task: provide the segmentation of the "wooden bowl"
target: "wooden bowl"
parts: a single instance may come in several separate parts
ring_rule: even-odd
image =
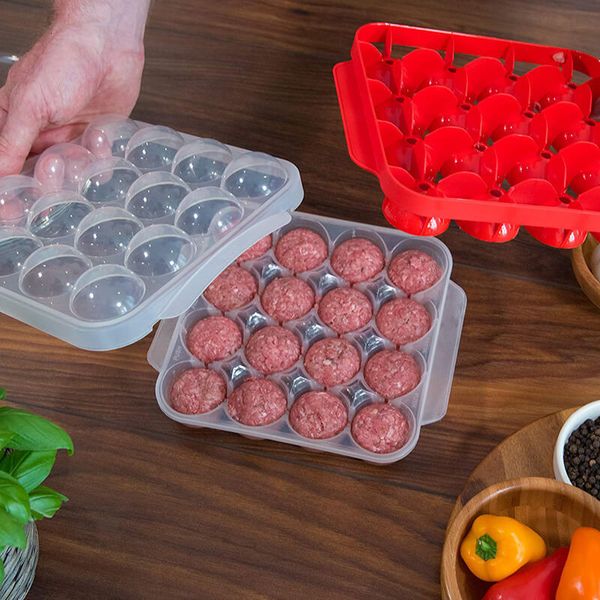
[[[489,514],[511,516],[531,527],[543,537],[550,551],[569,544],[573,531],[580,526],[590,526],[600,529],[600,501],[579,489],[552,479],[537,477],[527,477],[504,482],[488,487],[469,501],[458,514],[447,531],[442,557],[441,574],[442,597],[446,600],[481,600],[490,584],[479,580],[468,570],[459,553],[460,545],[476,517],[482,514]]]
[[[572,250],[571,257],[572,267],[576,278],[580,286],[590,301],[600,308],[600,282],[593,274],[589,266],[591,255],[594,250],[598,245],[598,241],[589,233],[587,237],[582,245]]]

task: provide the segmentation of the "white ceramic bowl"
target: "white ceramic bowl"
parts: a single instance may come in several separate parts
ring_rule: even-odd
[[[564,462],[564,447],[573,431],[574,431],[588,419],[595,419],[600,417],[600,400],[585,405],[575,411],[566,421],[560,431],[555,445],[553,463],[555,478],[560,481],[572,485],[567,473]]]

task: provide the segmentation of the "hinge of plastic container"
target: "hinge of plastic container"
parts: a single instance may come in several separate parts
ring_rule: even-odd
[[[514,72],[515,60],[516,62],[514,45],[510,44],[504,56],[504,64],[506,71],[506,75],[512,75]]]
[[[454,34],[451,33],[448,38],[448,41],[444,50],[445,56],[445,64],[447,68],[453,65],[455,54],[455,39]]]
[[[386,30],[384,46],[384,59],[389,59],[392,57],[393,39],[393,30],[391,26],[388,26]]]
[[[572,51],[568,50],[564,50],[565,56],[565,60],[562,66],[562,70],[564,78],[565,78],[565,82],[570,82],[573,76],[574,64]]]

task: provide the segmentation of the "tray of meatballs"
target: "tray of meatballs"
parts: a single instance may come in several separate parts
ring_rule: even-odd
[[[211,283],[186,313],[161,324],[149,352],[149,361],[157,370],[156,397],[161,410],[174,421],[193,427],[213,428],[357,458],[379,464],[392,463],[405,457],[416,446],[421,426],[440,420],[446,413],[467,300],[463,290],[450,280],[452,257],[445,245],[435,238],[415,238],[396,230],[295,212],[289,225],[253,245]]]

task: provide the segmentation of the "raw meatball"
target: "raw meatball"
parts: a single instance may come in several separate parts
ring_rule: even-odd
[[[408,440],[410,433],[408,420],[400,410],[390,404],[380,403],[374,403],[361,408],[354,417],[351,428],[352,436],[360,446],[372,452],[382,454],[394,452],[404,446]]]
[[[171,406],[177,411],[184,414],[199,414],[209,412],[222,403],[226,395],[226,384],[222,377],[217,373],[211,370],[203,368],[191,368],[180,374],[175,381],[171,389],[170,400]]]
[[[381,333],[387,338],[396,344],[401,345],[409,343],[419,339],[427,333],[431,326],[431,316],[424,306],[411,299],[405,298],[399,298],[390,301],[383,305],[377,314],[376,321],[378,327]]]
[[[410,295],[427,289],[434,285],[442,276],[442,270],[439,264],[429,255],[419,250],[408,250],[396,256],[391,262],[388,268],[388,275],[393,284],[401,289],[406,293]]]
[[[207,363],[229,357],[237,351],[242,345],[242,335],[240,329],[235,322],[228,318],[223,316],[209,316],[197,322],[187,336],[187,346],[191,353],[200,360]]]
[[[384,266],[384,256],[379,247],[372,242],[364,238],[355,238],[345,241],[337,246],[332,255],[331,262],[332,269],[339,275],[349,282],[354,283],[365,281],[372,278],[382,270]]]
[[[247,304],[253,299],[257,292],[257,284],[252,274],[237,265],[230,265],[208,286],[204,293],[204,297],[219,310],[226,312],[243,306]]]
[[[284,277],[275,279],[268,284],[263,292],[261,300],[264,310],[274,319],[278,321],[283,322],[299,318],[303,316],[309,312],[315,303],[315,296],[313,291],[309,284],[295,277]]]
[[[368,298],[361,292],[353,288],[336,288],[327,293],[322,299],[319,304],[318,313],[323,322],[340,335],[341,334],[360,329],[368,323],[372,316],[373,311],[372,306]]]
[[[243,424],[253,426],[267,425],[276,421],[285,413],[287,406],[286,396],[280,387],[270,380],[259,378],[250,378],[242,383],[232,394],[228,399],[227,405],[230,416],[237,421]]]
[[[347,408],[341,400],[332,394],[327,392],[312,391],[304,394],[297,399],[290,410],[289,417],[290,425],[301,436],[312,439],[326,439],[334,436],[345,428],[347,421]]]
[[[356,348],[348,341],[342,338],[325,338],[312,345],[305,356],[304,362],[305,368],[309,375],[318,382],[327,387],[343,384],[353,378],[360,369],[360,355]]]
[[[301,272],[311,270],[316,268],[324,262],[328,255],[328,251],[327,244],[320,235],[310,229],[304,228],[298,228],[288,232],[279,239],[275,249],[275,255],[280,264],[289,269],[296,272]]]
[[[256,259],[262,256],[271,248],[272,244],[272,237],[273,236],[269,235],[264,237],[239,256],[237,260],[238,264],[243,262]]]
[[[392,350],[383,350],[374,355],[367,361],[364,371],[366,382],[373,390],[387,400],[402,396],[416,387],[420,380],[421,375],[419,365],[411,355],[404,352]]]
[[[246,357],[250,365],[262,373],[269,374],[285,370],[291,367],[299,358],[301,349],[299,340],[291,331],[279,326],[266,326],[251,335],[245,347]]]

